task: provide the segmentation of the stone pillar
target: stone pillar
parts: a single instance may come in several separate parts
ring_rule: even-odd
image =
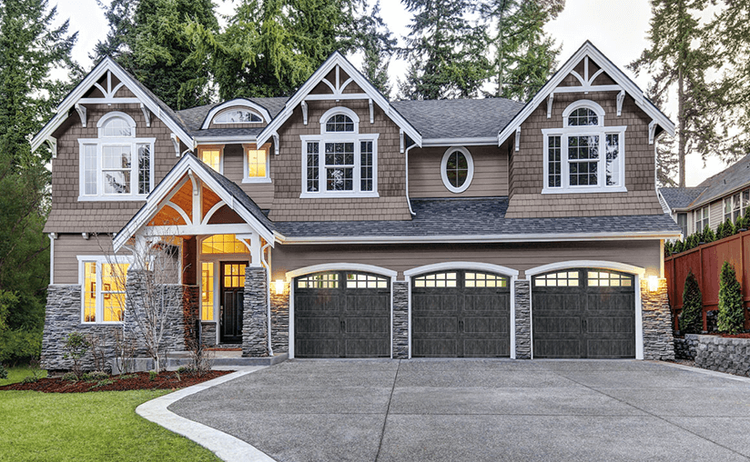
[[[403,281],[393,282],[393,335],[392,354],[394,359],[407,359],[409,354],[408,335],[408,282]]]
[[[644,350],[644,359],[661,360],[675,360],[673,329],[673,321],[667,293],[667,281],[663,278],[659,279],[658,289],[654,292],[649,291],[648,282],[644,278],[641,283],[642,322]]]
[[[184,338],[185,344],[189,350],[197,339],[198,332],[196,323],[200,318],[200,298],[199,287],[196,285],[183,285],[183,294],[182,303],[184,323]]]
[[[284,353],[288,353],[289,349],[289,308],[290,288],[290,284],[284,284],[284,291],[280,294],[276,294],[274,286],[271,291],[271,342],[274,355]]]
[[[516,280],[514,284],[515,300],[515,347],[516,359],[531,359],[531,314],[530,291],[530,281],[524,280]]]
[[[266,269],[262,267],[246,267],[244,296],[242,356],[269,356],[268,341],[268,282]]]

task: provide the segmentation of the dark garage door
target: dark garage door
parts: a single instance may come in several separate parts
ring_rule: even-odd
[[[390,279],[375,275],[340,271],[320,273],[309,275],[295,279],[294,307],[294,336],[295,356],[300,358],[375,357],[390,357]]]
[[[632,275],[597,269],[572,269],[564,271],[534,276],[532,289],[533,345],[535,358],[635,358],[635,283]]]
[[[471,271],[456,270],[424,275],[413,278],[412,287],[412,356],[419,357],[506,357],[510,355],[510,291],[508,278],[500,275]]]

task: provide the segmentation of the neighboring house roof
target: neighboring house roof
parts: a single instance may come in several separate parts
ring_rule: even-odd
[[[496,141],[498,132],[523,108],[525,104],[503,98],[488,98],[484,99],[459,99],[395,101],[391,103],[422,135],[424,144],[430,144],[430,141],[450,139],[485,138],[493,145]]]
[[[689,205],[692,207],[698,207],[717,200],[734,192],[745,187],[750,186],[750,153],[721,172],[705,180],[697,186],[702,189],[702,193]]]
[[[705,187],[665,187],[658,189],[661,196],[670,210],[683,209],[687,208],[705,189]]]
[[[466,199],[415,199],[411,201],[416,216],[410,221],[295,222],[275,222],[278,233],[283,236],[282,242],[294,243],[315,242],[354,242],[445,241],[468,242],[488,241],[503,242],[521,241],[584,240],[626,236],[636,238],[675,237],[680,235],[681,230],[668,215],[601,216],[595,217],[506,219],[505,215],[508,205],[508,197]]]

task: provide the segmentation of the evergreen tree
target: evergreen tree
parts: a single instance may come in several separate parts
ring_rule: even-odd
[[[655,101],[666,102],[668,93],[676,88],[678,108],[677,122],[677,153],[680,187],[685,187],[685,157],[688,152],[699,152],[704,159],[710,155],[724,156],[721,123],[723,99],[721,88],[707,80],[707,75],[718,67],[717,54],[712,42],[704,39],[705,29],[699,22],[699,16],[709,0],[652,0],[652,16],[649,37],[652,45],[642,53],[641,57],[628,66],[637,74],[645,70],[653,74],[653,80],[646,93]]]
[[[490,29],[494,31],[492,41],[495,56],[492,65],[497,87],[493,96],[511,98],[521,101],[527,101],[543,86],[555,70],[560,49],[555,46],[555,42],[544,30],[544,26],[561,12],[565,5],[565,0],[490,0],[482,5],[483,16],[490,24]]]
[[[50,8],[47,0],[7,0],[0,3],[0,231],[3,237],[0,242],[0,312],[5,313],[5,328],[0,335],[0,361],[39,354],[41,346],[41,332],[44,320],[45,291],[49,280],[49,240],[42,232],[47,216],[49,175],[46,165],[50,159],[50,153],[45,146],[32,155],[27,138],[40,130],[44,121],[52,117],[57,103],[70,89],[66,83],[50,78],[50,72],[54,67],[76,72],[77,68],[70,55],[78,34],[69,34],[68,20],[56,26],[56,8]]]
[[[93,53],[89,55],[92,59],[97,61],[106,56],[114,58],[121,64],[125,65],[125,60],[130,57],[131,50],[126,42],[126,38],[130,37],[133,31],[134,17],[133,19],[135,9],[138,4],[138,0],[111,0],[107,5],[101,0],[96,0],[99,7],[104,10],[105,17],[109,25],[109,29],[106,38],[102,41],[97,42],[94,48]]]
[[[414,15],[409,26],[410,32],[406,39],[407,47],[403,52],[408,59],[409,65],[406,80],[400,84],[401,96],[407,99],[438,99],[476,96],[482,84],[489,76],[491,68],[486,51],[488,39],[485,26],[473,23],[468,17],[477,10],[476,4],[471,0],[401,0]]]
[[[386,96],[392,91],[388,81],[388,72],[389,62],[395,50],[396,41],[380,15],[380,2],[377,0],[371,12],[368,9],[367,4],[363,2],[363,11],[354,19],[357,24],[355,31],[358,41],[357,48],[362,50],[364,55],[363,72],[373,86]]]
[[[718,311],[717,326],[718,331],[733,334],[743,331],[745,317],[740,284],[737,280],[735,271],[732,265],[725,261],[722,267],[720,275],[719,307]]]
[[[690,270],[685,281],[683,293],[683,302],[682,311],[679,318],[679,328],[682,333],[699,333],[703,330],[702,311],[703,307],[702,302],[702,296],[698,282],[691,270]]]
[[[713,242],[716,240],[716,236],[713,231],[710,227],[709,225],[706,225],[704,229],[702,234],[702,238],[703,242],[708,243]]]

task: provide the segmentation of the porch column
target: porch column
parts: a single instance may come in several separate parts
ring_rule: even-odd
[[[531,315],[530,292],[530,280],[516,280],[514,285],[515,299],[515,349],[516,359],[531,359]]]
[[[644,355],[643,359],[662,360],[675,360],[672,316],[667,291],[667,280],[663,278],[659,279],[658,289],[653,292],[649,290],[648,282],[644,277],[641,281],[641,300]]]
[[[267,270],[263,267],[247,266],[245,276],[244,303],[243,309],[242,356],[269,356],[268,341],[268,281]]]
[[[407,359],[409,354],[408,335],[408,293],[409,281],[393,281],[393,291],[393,336],[392,355],[393,359]]]

